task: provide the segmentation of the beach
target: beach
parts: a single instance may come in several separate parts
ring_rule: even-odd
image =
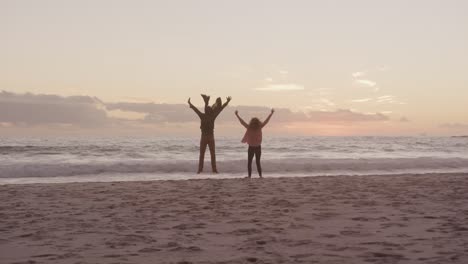
[[[414,175],[349,176],[189,180],[167,181],[0,185],[0,263],[390,263],[468,263],[468,174],[432,174]]]

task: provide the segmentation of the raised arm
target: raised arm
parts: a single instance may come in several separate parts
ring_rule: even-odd
[[[189,97],[188,102],[189,106],[201,119],[203,115],[203,113],[201,113],[191,102]]]
[[[229,103],[232,99],[230,96],[226,98],[226,101],[221,107],[215,114],[215,116],[218,116],[224,109]]]
[[[262,124],[262,128],[269,122],[274,112],[274,109],[271,109],[271,112],[267,118]]]
[[[236,117],[237,117],[242,125],[246,128],[248,128],[248,124],[238,115],[238,111],[236,109],[235,113]]]

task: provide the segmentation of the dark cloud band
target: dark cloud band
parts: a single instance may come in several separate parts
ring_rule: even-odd
[[[109,111],[120,111],[144,114],[144,119],[136,120],[132,124],[138,123],[145,124],[178,123],[197,122],[197,116],[184,104],[132,103],[128,102],[106,103],[96,97],[82,96],[74,96],[66,97],[54,95],[32,94],[19,94],[2,91],[0,95],[0,123],[5,123],[27,125],[68,124],[83,127],[105,126],[111,124],[115,126],[127,126],[129,122],[122,122],[125,120],[109,116]],[[343,109],[334,111],[325,111],[295,112],[285,108],[276,109],[275,122],[284,123],[303,122],[338,123],[375,122],[390,120],[387,116],[379,113],[371,114],[365,114]],[[242,116],[246,118],[254,117],[265,118],[268,114],[271,108],[255,106],[237,106],[228,108],[220,115],[218,123],[237,122],[233,112],[237,109]]]

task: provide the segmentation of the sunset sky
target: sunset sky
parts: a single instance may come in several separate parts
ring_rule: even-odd
[[[220,135],[236,134],[240,129],[232,113],[237,108],[247,118],[254,115],[264,118],[272,106],[279,111],[272,121],[271,134],[322,135],[459,135],[468,133],[468,0],[414,0],[240,1],[204,0],[196,1],[121,1],[113,0],[47,1],[0,0],[0,109],[0,134],[49,134],[111,133],[120,134],[143,133],[194,135],[199,133],[196,117],[186,105],[188,96],[199,107],[202,102],[200,92],[222,97],[233,96],[231,107],[220,118],[217,130]]]

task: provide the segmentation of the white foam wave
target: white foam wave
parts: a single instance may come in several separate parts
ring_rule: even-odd
[[[413,173],[442,172],[468,172],[468,159],[456,158],[437,158],[425,157],[423,158],[404,158],[390,159],[386,158],[366,159],[286,159],[266,160],[262,161],[262,166],[265,173],[286,174],[317,175],[322,174],[326,175],[341,174],[361,175],[372,173],[400,173],[409,172]],[[17,163],[0,165],[0,178],[48,177],[111,174],[146,174],[150,173],[159,174],[193,173],[197,168],[197,160],[183,160],[167,162],[153,161],[129,161],[90,162],[74,163]],[[218,161],[218,169],[223,173],[246,173],[246,160]],[[205,170],[210,171],[210,162],[205,162]]]

